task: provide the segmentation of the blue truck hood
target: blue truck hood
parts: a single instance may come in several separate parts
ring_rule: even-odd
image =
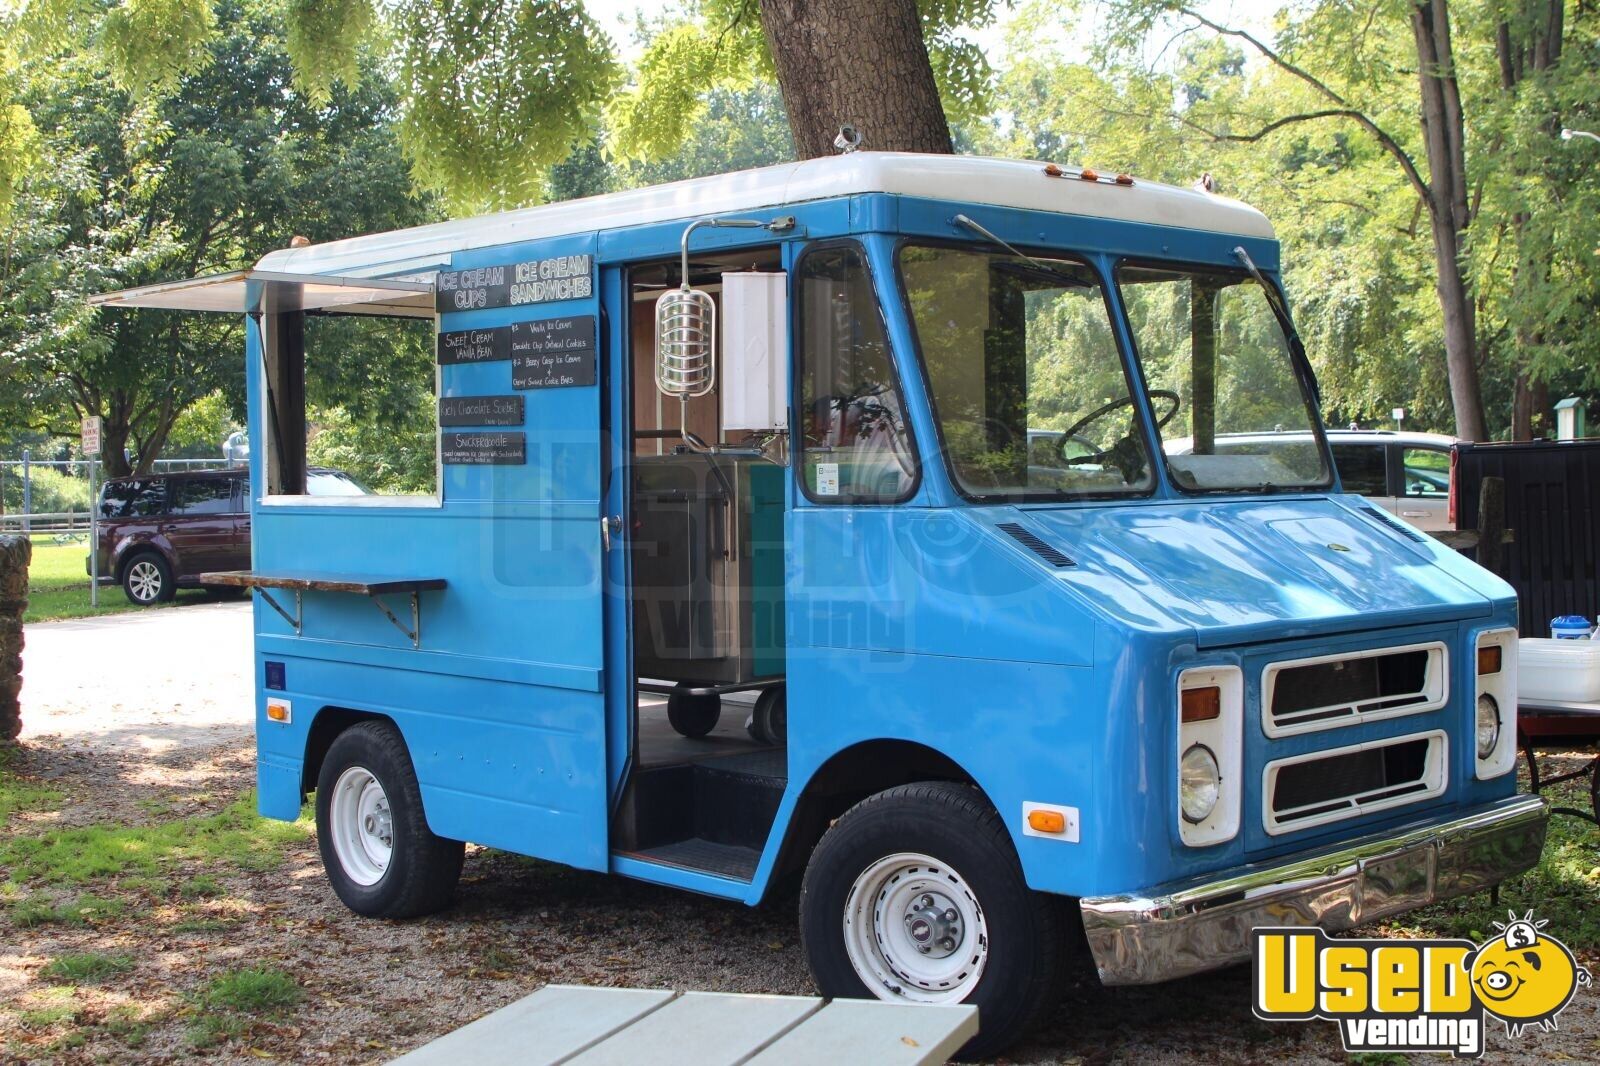
[[[1076,566],[1060,571],[1066,580],[1108,614],[1138,629],[1193,628],[1200,648],[1489,615],[1498,580],[1484,572],[1482,587],[1468,585],[1472,571],[1443,556],[1448,550],[1431,542],[1414,542],[1377,515],[1363,514],[1331,498],[1285,501],[1196,502],[1015,512],[1021,522],[1074,560]]]

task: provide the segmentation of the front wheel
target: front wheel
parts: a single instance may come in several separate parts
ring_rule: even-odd
[[[152,552],[144,552],[131,560],[124,569],[122,583],[126,596],[130,602],[138,606],[146,606],[172,600],[176,591],[173,580],[171,568],[161,556]]]
[[[328,750],[319,774],[316,801],[318,844],[327,876],[337,896],[353,911],[366,916],[392,919],[412,917],[439,911],[451,901],[464,859],[464,843],[435,836],[426,823],[418,784],[404,740],[391,722],[367,721],[351,727],[338,736]]]
[[[1020,1039],[1061,995],[1068,957],[1062,899],[1029,890],[1001,819],[972,787],[944,782],[926,782],[894,788],[870,797],[844,814],[822,838],[805,873],[800,904],[801,934],[813,976],[823,996],[925,1004],[968,1003],[979,1007],[981,1032],[957,1054],[962,1058],[991,1056]]]

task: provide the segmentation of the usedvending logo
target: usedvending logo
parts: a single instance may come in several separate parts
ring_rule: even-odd
[[[1335,939],[1314,928],[1257,928],[1254,932],[1254,1014],[1266,1021],[1305,1021],[1321,1019],[1337,1022],[1346,1052],[1447,1052],[1461,1058],[1483,1055],[1486,1018],[1499,1019],[1512,1039],[1534,1026],[1554,1031],[1557,1017],[1591,976],[1562,942],[1540,931],[1547,924],[1529,912],[1520,919],[1513,912],[1508,923],[1495,923],[1498,934],[1480,945],[1464,940]]]

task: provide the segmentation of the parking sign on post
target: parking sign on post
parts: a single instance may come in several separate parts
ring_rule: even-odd
[[[89,500],[91,536],[90,545],[91,606],[98,607],[98,509],[96,497],[96,476],[97,458],[101,452],[102,430],[102,416],[84,416],[81,422],[81,450],[89,460],[90,488]]]
[[[81,448],[85,456],[91,458],[98,457],[101,451],[102,421],[101,416],[85,416],[81,422]]]

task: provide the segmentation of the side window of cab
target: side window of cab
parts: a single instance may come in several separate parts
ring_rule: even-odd
[[[795,438],[804,494],[815,503],[891,503],[906,500],[915,492],[919,470],[911,431],[879,304],[865,256],[860,246],[852,242],[816,246],[803,254],[796,270],[800,400]]]

